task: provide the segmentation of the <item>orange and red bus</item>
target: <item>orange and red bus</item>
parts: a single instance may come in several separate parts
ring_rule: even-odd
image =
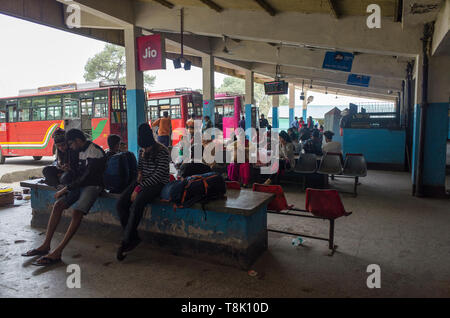
[[[164,110],[168,112],[171,119],[173,135],[172,138],[172,145],[176,145],[180,140],[182,133],[182,129],[186,127],[186,122],[191,114],[196,119],[202,119],[202,94],[196,91],[189,89],[173,89],[175,90],[153,91],[146,92],[147,104],[147,119],[150,125],[156,120],[163,117]]]
[[[44,87],[33,90],[20,91],[19,96],[4,98],[0,98],[0,163],[4,163],[7,157],[32,156],[36,160],[40,160],[44,156],[51,156],[56,152],[51,136],[58,127],[65,129],[78,128],[85,132],[88,137],[106,150],[107,146],[107,135],[112,134],[118,134],[127,143],[126,113],[126,93],[125,86],[117,85],[105,85],[101,83],[88,83],[84,84],[72,84]]]

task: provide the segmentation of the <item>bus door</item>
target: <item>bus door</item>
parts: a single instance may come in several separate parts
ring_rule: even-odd
[[[88,93],[81,93],[80,95],[81,117],[81,129],[91,140],[92,134],[92,124],[91,119],[93,115],[93,97],[92,92]]]
[[[6,132],[6,138],[8,142],[12,142],[17,141],[17,130],[18,132],[17,125],[17,100],[13,100],[11,101],[7,101],[6,108],[6,115],[8,124],[8,128]],[[8,154],[13,155],[14,155],[15,150],[10,150],[9,149]]]
[[[109,92],[110,96],[109,101],[109,105],[110,133],[113,134],[119,135],[124,143],[127,143],[127,134],[126,99],[126,92],[125,88],[112,88]]]
[[[1,100],[0,101],[0,143],[9,141],[7,139],[7,125],[6,123],[7,121],[6,102]],[[4,158],[1,154],[0,157],[0,163],[4,163]],[[6,154],[6,150],[0,149],[2,153]]]
[[[80,115],[80,100],[69,94],[63,97],[63,105],[64,109],[63,113],[64,117],[64,129],[67,131],[71,129],[77,129],[82,130],[82,121]]]

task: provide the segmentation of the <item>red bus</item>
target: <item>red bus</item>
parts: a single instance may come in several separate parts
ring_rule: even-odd
[[[176,145],[180,140],[182,133],[180,129],[184,128],[189,115],[194,115],[195,119],[202,119],[202,94],[196,91],[189,89],[173,89],[175,90],[153,91],[146,92],[147,102],[147,119],[150,125],[156,120],[163,117],[163,112],[168,111],[171,118],[173,134],[172,145]]]
[[[112,134],[118,134],[127,143],[126,113],[126,93],[125,86],[117,85],[105,85],[101,83],[87,83],[85,84],[70,84],[44,87],[33,90],[22,91],[19,96],[0,99],[0,163],[4,163],[6,157],[31,156],[36,160],[40,160],[44,156],[52,156],[55,152],[52,136],[53,132],[59,127],[67,130],[73,128],[81,129],[93,141],[106,150],[107,146],[107,135]]]

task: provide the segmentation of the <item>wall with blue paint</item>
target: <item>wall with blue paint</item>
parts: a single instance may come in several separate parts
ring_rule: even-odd
[[[446,141],[448,133],[448,122],[444,119],[448,114],[449,103],[430,103],[427,112],[427,131],[425,139],[425,145],[424,152],[425,150],[424,167],[424,185],[439,186],[445,186],[446,153]]]
[[[362,153],[368,163],[375,163],[388,164],[403,165],[405,157],[405,140],[406,136],[404,130],[372,129],[344,129],[343,138],[343,153]]]
[[[127,124],[128,146],[129,151],[133,152],[137,159],[138,155],[139,147],[137,143],[138,128],[142,123],[146,122],[145,105],[145,95],[144,90],[140,89],[127,89]]]
[[[445,186],[446,148],[446,143],[449,133],[450,123],[442,119],[449,115],[449,103],[431,103],[428,105],[427,118],[426,123],[427,131],[425,139],[424,158],[424,175],[423,179],[424,185],[437,186]],[[421,108],[416,104],[414,114],[413,150],[412,165],[412,182],[415,183],[417,175],[418,149],[419,145],[420,121]]]

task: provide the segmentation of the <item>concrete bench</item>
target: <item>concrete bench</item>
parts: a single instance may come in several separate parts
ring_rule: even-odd
[[[245,190],[228,190],[225,199],[211,201],[205,204],[196,204],[190,208],[179,208],[175,210],[171,204],[156,201],[148,206],[144,213],[139,229],[142,240],[169,250],[177,255],[193,256],[204,260],[247,269],[267,248],[267,204],[272,198],[274,194],[261,193]],[[122,231],[116,209],[117,195],[104,192],[97,200],[88,215],[84,218],[78,233],[104,237],[118,242],[122,236]],[[31,188],[32,227],[46,228],[54,200],[55,189],[42,183],[37,179],[21,182],[21,186]],[[65,211],[57,231],[62,233],[66,230],[71,218],[70,211]]]

